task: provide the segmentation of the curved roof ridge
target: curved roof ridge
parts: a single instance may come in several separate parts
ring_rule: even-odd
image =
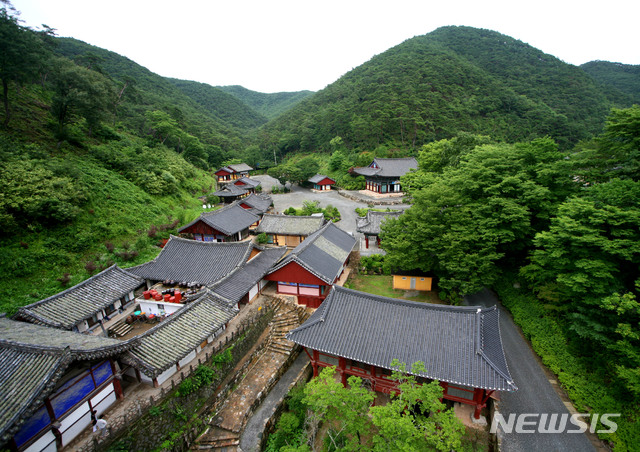
[[[28,305],[24,306],[20,308],[22,310],[24,307],[27,311],[28,308],[38,306],[53,299],[58,298],[85,286],[111,271],[120,271],[129,276],[142,282],[143,282],[142,278],[129,272],[124,269],[120,268],[117,264],[114,264],[109,267],[94,275],[93,275],[77,284],[62,291],[43,299]]]
[[[490,366],[506,380],[508,384],[512,386],[515,391],[517,387],[510,373],[504,352],[504,348],[501,337],[500,323],[499,321],[500,313],[498,308],[495,304],[494,306],[486,309],[482,312],[479,320],[480,324],[480,340],[481,342],[479,352],[480,354]],[[498,358],[502,357],[504,360],[504,369],[495,363],[493,359],[489,357],[485,350],[485,327],[484,323],[485,318],[485,314],[491,314],[495,311],[495,321],[497,328],[500,348]]]

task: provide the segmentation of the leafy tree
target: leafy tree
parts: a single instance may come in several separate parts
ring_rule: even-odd
[[[581,348],[587,353],[607,351],[618,358],[616,369],[622,379],[628,382],[630,390],[640,396],[637,376],[640,360],[635,348],[638,344],[637,328],[640,317],[640,306],[636,301],[640,254],[640,182],[616,179],[610,182],[589,187],[580,196],[572,197],[560,206],[557,216],[553,218],[549,230],[538,233],[534,239],[535,248],[530,255],[530,263],[522,269],[522,273],[540,297],[563,313],[570,329],[583,339]]]
[[[47,168],[30,160],[13,160],[0,164],[0,191],[0,223],[3,232],[8,234],[17,226],[24,226],[32,222],[37,222],[46,226],[51,226],[72,220],[79,212],[79,206],[83,204],[87,196],[83,187],[79,186],[69,177],[60,177]]]
[[[101,74],[83,67],[71,64],[65,59],[58,58],[55,62],[55,70],[52,77],[52,81],[54,92],[52,103],[51,112],[58,122],[58,133],[60,137],[64,136],[64,126],[73,121],[79,116],[86,120],[90,135],[104,117],[113,96],[113,86],[109,80]]]
[[[37,34],[27,27],[21,26],[17,17],[9,14],[10,4],[5,1],[0,10],[0,79],[2,83],[2,94],[4,109],[4,118],[3,125],[7,127],[11,118],[9,95],[9,86],[11,82],[21,84],[34,78],[42,67],[47,50]]]
[[[516,145],[497,144],[478,146],[461,158],[457,166],[447,166],[440,175],[420,169],[412,179],[416,187],[423,187],[413,191],[414,205],[397,219],[385,223],[381,236],[384,242],[390,267],[408,270],[434,271],[440,278],[440,287],[456,296],[471,293],[496,280],[500,274],[500,264],[508,265],[508,261],[521,259],[530,248],[535,233],[545,228],[558,204],[576,185],[564,168],[565,161],[552,140],[544,139]]]
[[[362,378],[352,376],[348,378],[348,388],[344,386],[334,376],[336,371],[335,367],[325,367],[319,375],[308,383],[305,388],[305,397],[304,401],[311,411],[316,422],[325,422],[335,426],[334,430],[329,430],[330,439],[337,448],[335,441],[340,434],[346,438],[346,443],[343,450],[352,451],[360,450],[364,451],[370,450],[366,444],[361,444],[363,437],[370,431],[371,425],[368,415],[368,410],[375,397],[373,393],[362,386]]]
[[[400,394],[393,394],[391,402],[385,405],[371,407],[372,422],[378,429],[373,439],[373,450],[381,452],[391,450],[414,451],[424,451],[437,450],[441,451],[460,450],[461,446],[461,441],[465,428],[452,411],[447,409],[441,401],[443,389],[437,381],[422,384],[418,384],[415,377],[407,372],[405,364],[395,360],[390,364],[397,369],[392,373],[392,378],[398,382]],[[411,374],[425,373],[424,363],[417,362],[412,365]]]
[[[606,156],[610,157],[611,162],[615,165],[615,169],[621,173],[619,177],[627,177],[636,181],[640,180],[640,105],[634,105],[633,107],[625,109],[613,109],[606,122],[605,131],[599,140],[599,144],[602,151]]]

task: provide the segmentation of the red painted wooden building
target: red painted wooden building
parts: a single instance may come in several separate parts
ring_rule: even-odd
[[[339,278],[347,265],[349,256],[354,247],[356,242],[355,238],[332,223],[328,223],[323,227],[309,236],[278,263],[274,267],[272,271],[266,275],[265,279],[277,282],[277,291],[284,294],[297,295],[298,303],[316,309],[326,297],[331,287]]]
[[[309,179],[309,182],[313,184],[313,189],[321,191],[330,191],[332,185],[335,185],[336,181],[329,177],[324,175],[318,174]]]
[[[395,358],[409,367],[416,362],[425,363],[425,373],[416,375],[419,383],[437,380],[444,389],[443,399],[473,405],[475,418],[479,418],[482,410],[496,391],[516,391],[517,387],[511,378],[504,354],[499,328],[499,311],[495,306],[490,308],[445,306],[388,298],[334,286],[322,304],[303,325],[287,334],[288,339],[304,347],[317,377],[320,367],[336,366],[345,386],[349,374],[366,379],[374,391],[386,393],[398,392],[397,383],[390,378],[392,370],[391,363]]]
[[[253,168],[248,165],[244,163],[239,164],[235,164],[226,166],[221,168],[214,173],[218,178],[218,182],[227,182],[239,179],[243,177],[248,177]]]
[[[225,242],[240,241],[248,237],[250,226],[258,223],[261,217],[235,203],[214,211],[203,213],[197,219],[177,230],[182,234],[192,234],[195,240],[201,241],[220,242]]]

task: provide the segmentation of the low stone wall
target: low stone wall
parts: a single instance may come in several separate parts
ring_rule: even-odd
[[[289,392],[296,386],[304,384],[310,380],[312,376],[313,370],[310,362],[307,362],[302,368],[289,387],[287,391],[277,402],[270,415],[266,418],[261,431],[262,433],[260,437],[260,450],[264,450],[268,439],[268,435],[272,433],[275,429],[276,424],[286,407],[285,400]]]
[[[349,192],[343,190],[339,190],[338,193],[342,196],[357,202],[367,203],[373,205],[385,205],[385,206],[406,204],[404,197],[390,198],[373,198],[355,195]]]

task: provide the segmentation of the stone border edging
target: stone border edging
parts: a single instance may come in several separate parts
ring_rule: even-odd
[[[260,451],[265,449],[268,437],[268,434],[272,433],[277,421],[284,410],[285,406],[285,400],[291,390],[302,382],[306,382],[312,377],[312,370],[311,363],[307,361],[289,386],[285,394],[280,399],[272,410],[271,414],[265,419],[260,436],[260,443],[259,441]]]

